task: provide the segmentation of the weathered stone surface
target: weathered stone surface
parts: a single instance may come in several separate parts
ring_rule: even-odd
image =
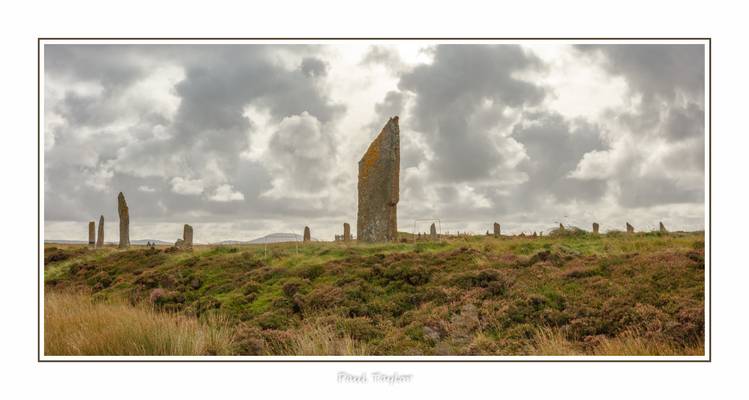
[[[96,243],[96,247],[98,248],[103,247],[104,243],[104,218],[102,214],[100,217],[97,235]]]
[[[436,227],[434,223],[432,223],[430,227],[430,239],[433,240],[437,240],[437,232]]]
[[[358,191],[357,239],[365,242],[388,241],[397,241],[397,204],[399,200],[399,181],[400,159],[399,120],[396,116],[390,119],[375,139],[359,162]]]
[[[305,226],[304,231],[303,238],[303,242],[310,242],[311,240],[311,235],[310,228],[307,226]]]
[[[193,245],[193,228],[191,225],[185,224],[183,230],[183,239],[185,243],[185,246],[190,247],[194,246]]]
[[[119,240],[119,248],[128,248],[130,244],[129,237],[129,210],[123,193],[121,191],[118,196],[119,231],[120,235]]]
[[[599,224],[594,222],[592,225],[593,232],[594,234],[598,234],[599,232]]]
[[[352,239],[351,238],[350,230],[350,226],[348,223],[344,223],[343,228],[344,226],[343,241],[345,242],[347,242]]]
[[[178,238],[176,241],[174,246],[178,248],[183,248],[185,247],[185,243],[183,239]]]
[[[495,222],[493,225],[494,238],[495,237],[499,237],[501,234],[501,229],[500,224],[499,224]]]
[[[90,221],[88,225],[88,236],[89,236],[88,240],[88,244],[91,248],[95,246],[95,221]]]
[[[663,234],[668,233],[668,232],[665,227],[663,223],[661,222],[659,222],[659,232]]]
[[[634,233],[634,228],[631,224],[627,222],[626,225],[626,232],[629,233]]]

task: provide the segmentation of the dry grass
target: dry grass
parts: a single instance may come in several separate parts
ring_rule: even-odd
[[[135,307],[119,303],[92,303],[90,296],[52,291],[45,294],[44,325],[44,344],[45,355],[223,355],[232,353],[232,333],[222,320],[214,318],[205,323],[189,317],[158,312],[145,305]]]
[[[295,331],[289,340],[282,344],[278,343],[273,345],[274,349],[273,355],[292,355],[301,356],[324,355],[344,355],[357,356],[372,355],[365,343],[356,340],[347,335],[336,334],[335,329],[329,325],[315,324],[306,324],[296,331]]]
[[[590,346],[583,347],[570,341],[558,330],[547,328],[542,328],[537,331],[532,345],[528,350],[529,355],[561,356],[572,355],[615,356],[700,356],[704,355],[704,342],[687,345],[679,345],[674,343],[652,338],[646,338],[635,330],[628,330],[613,338],[605,337],[598,340]]]

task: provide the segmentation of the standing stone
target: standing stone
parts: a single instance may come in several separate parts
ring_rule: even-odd
[[[192,249],[193,243],[193,229],[191,225],[185,224],[183,228],[183,238],[178,238],[175,243],[174,247],[185,249]]]
[[[96,247],[99,248],[103,247],[104,241],[104,218],[102,214],[100,217],[97,235],[96,243]]]
[[[493,225],[493,227],[494,237],[497,238],[501,236],[501,229],[500,224],[499,224],[495,222]]]
[[[368,242],[385,241],[397,241],[397,204],[399,200],[399,177],[400,161],[399,118],[395,116],[389,120],[375,139],[359,162],[358,187],[357,239]]]
[[[599,224],[594,222],[592,225],[594,235],[595,234],[599,234]]]
[[[634,233],[634,228],[631,224],[627,222],[626,225],[626,232],[629,233]]]
[[[665,227],[663,223],[661,222],[659,222],[659,231],[661,234],[665,234],[668,233],[668,232]]]
[[[90,221],[88,225],[88,237],[89,235],[88,243],[89,247],[94,247],[95,245],[95,221]]]
[[[119,240],[119,248],[123,249],[128,248],[130,244],[129,237],[129,210],[123,193],[121,191],[118,196],[119,231],[120,235]]]
[[[437,232],[436,227],[434,223],[432,223],[430,227],[430,239],[433,240],[437,240]]]
[[[350,226],[348,223],[344,223],[344,227],[343,240],[344,242],[348,242],[351,238],[350,230]]]
[[[185,224],[183,230],[183,235],[184,245],[191,248],[193,245],[193,228],[191,225]]]
[[[564,232],[565,230],[565,228],[561,222],[559,225],[559,230],[560,232]]]
[[[311,241],[311,237],[310,228],[307,226],[305,226],[304,231],[303,238],[303,242],[306,243]]]

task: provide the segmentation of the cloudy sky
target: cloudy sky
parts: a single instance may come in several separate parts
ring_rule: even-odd
[[[104,214],[107,241],[117,238],[116,195],[123,190],[130,208],[131,239],[154,238],[173,241],[181,235],[182,223],[194,225],[196,242],[252,239],[272,232],[301,232],[307,224],[316,238],[330,241],[346,221],[356,226],[356,180],[358,160],[389,117],[399,114],[401,134],[401,193],[398,208],[399,230],[411,232],[417,219],[440,218],[443,231],[485,232],[495,220],[509,233],[545,231],[559,222],[588,229],[594,220],[605,230],[622,229],[627,220],[639,230],[653,230],[661,219],[669,229],[704,229],[705,165],[705,53],[701,44],[619,44],[577,45],[561,42],[534,42],[522,44],[466,44],[337,42],[328,44],[134,44],[130,45],[48,44],[44,45],[44,227],[46,239],[86,239],[88,222]],[[428,230],[428,222],[418,222],[417,230]]]

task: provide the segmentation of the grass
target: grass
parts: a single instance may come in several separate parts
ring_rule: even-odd
[[[134,247],[124,252],[112,247],[93,250],[80,246],[45,246],[45,293],[87,292],[96,304],[127,305],[142,311],[198,323],[220,315],[235,338],[230,354],[472,355],[573,354],[691,354],[702,351],[704,338],[704,233],[652,233],[596,235],[578,233],[534,238],[471,236],[443,238],[435,242],[412,240],[383,244],[316,242],[304,245],[278,244],[263,246],[197,246],[191,251],[172,251]]]
[[[224,355],[232,353],[232,332],[221,319],[215,319],[207,323],[201,323],[194,318],[158,312],[146,306],[135,307],[125,304],[92,302],[89,296],[75,293],[49,292],[45,294],[44,309],[44,345],[45,355]]]

